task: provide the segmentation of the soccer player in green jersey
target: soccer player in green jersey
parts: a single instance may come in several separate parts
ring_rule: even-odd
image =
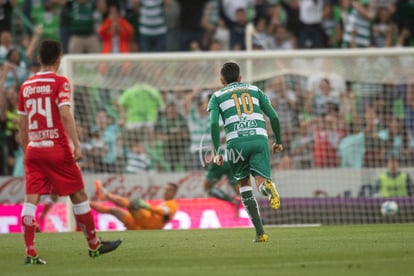
[[[209,101],[208,110],[210,114],[210,130],[215,153],[213,162],[218,165],[223,165],[223,158],[219,151],[220,141],[220,135],[219,116],[223,119],[226,138],[228,159],[233,171],[234,177],[238,180],[242,202],[251,219],[256,231],[256,238],[253,242],[267,242],[269,238],[264,231],[257,202],[253,194],[253,190],[250,180],[250,175],[254,176],[257,189],[263,195],[267,197],[272,208],[276,210],[280,207],[280,198],[275,186],[271,179],[270,151],[265,120],[263,113],[268,116],[275,138],[271,148],[273,153],[283,151],[280,135],[280,126],[278,116],[265,94],[257,87],[251,84],[241,83],[240,67],[235,63],[227,62],[221,69],[221,82],[224,87],[213,94]]]

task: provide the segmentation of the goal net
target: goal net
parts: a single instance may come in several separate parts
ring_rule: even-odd
[[[284,151],[271,158],[273,178],[282,197],[281,209],[275,213],[269,208],[266,199],[257,194],[265,224],[318,224],[414,222],[413,191],[407,180],[414,178],[414,49],[383,49],[267,51],[101,55],[66,55],[61,72],[70,79],[74,93],[74,112],[85,157],[80,165],[84,173],[89,193],[93,195],[93,180],[100,179],[109,190],[125,196],[156,200],[162,198],[162,187],[169,181],[178,183],[180,187],[177,197],[187,201],[190,210],[201,204],[225,204],[231,213],[232,205],[221,200],[201,201],[212,196],[203,186],[206,179],[231,197],[236,195],[224,173],[209,170],[211,148],[206,107],[210,94],[221,87],[219,72],[224,62],[235,61],[240,65],[243,81],[257,85],[269,98],[279,115]],[[394,210],[381,210],[381,204],[388,200],[395,201],[399,209],[396,215],[388,215]],[[274,135],[269,130],[269,141]],[[400,173],[396,177],[392,169]]]

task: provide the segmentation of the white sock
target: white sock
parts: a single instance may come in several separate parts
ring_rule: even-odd
[[[87,201],[82,202],[78,204],[73,204],[73,213],[76,215],[80,215],[88,213],[90,211],[90,207],[88,199]]]
[[[268,196],[268,195],[264,186],[264,182],[262,182],[259,186],[259,192],[264,196]]]
[[[23,205],[21,216],[30,216],[35,217],[35,213],[36,213],[37,206],[31,203],[25,202]]]

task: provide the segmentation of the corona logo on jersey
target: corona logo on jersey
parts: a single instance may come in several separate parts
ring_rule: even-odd
[[[30,97],[31,95],[38,94],[49,94],[51,93],[51,89],[50,85],[44,85],[32,87],[29,85],[25,87],[24,88],[23,93],[23,97]]]

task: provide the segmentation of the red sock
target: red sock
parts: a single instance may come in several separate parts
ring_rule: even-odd
[[[35,217],[33,216],[25,215],[21,217],[22,227],[23,232],[24,236],[25,247],[26,255],[34,257],[37,256],[37,252],[35,248],[35,240],[34,242],[35,236]]]
[[[93,217],[90,211],[86,212],[88,213],[80,214],[75,214],[75,218],[78,226],[81,229],[85,236],[87,240],[89,248],[94,250],[95,249],[99,246],[99,241],[96,234],[95,225]]]

